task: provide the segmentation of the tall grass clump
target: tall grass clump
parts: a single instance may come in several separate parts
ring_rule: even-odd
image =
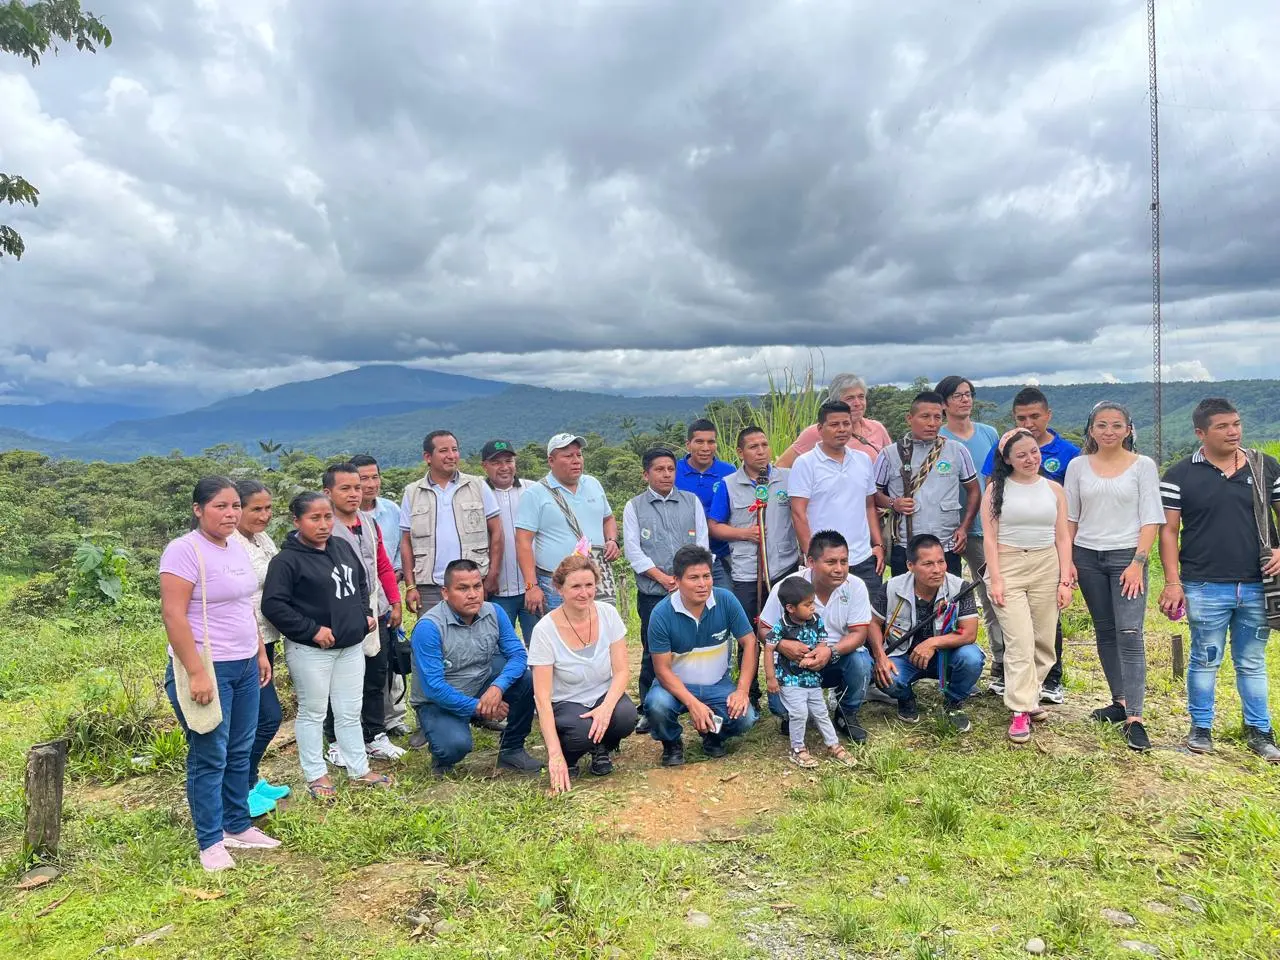
[[[778,371],[766,370],[768,389],[756,404],[741,399],[732,404],[714,403],[707,406],[706,415],[716,426],[721,442],[720,454],[737,463],[735,440],[739,431],[747,426],[757,426],[766,433],[775,456],[785,451],[803,430],[816,422],[818,409],[826,398],[826,392],[819,383],[820,377],[811,362],[806,369],[799,371],[789,368]]]

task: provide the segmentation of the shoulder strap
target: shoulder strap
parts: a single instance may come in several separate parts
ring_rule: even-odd
[[[192,545],[196,555],[201,596],[202,630],[204,648],[208,650],[209,640],[209,635],[207,613],[207,594],[205,566],[201,549],[194,541]],[[197,532],[196,536],[201,535]]]
[[[1266,475],[1264,455],[1260,450],[1246,449],[1245,455],[1253,480],[1252,496],[1255,522],[1261,548],[1268,551],[1273,548],[1270,535],[1271,527],[1268,515],[1268,497],[1269,489],[1266,483]]]
[[[580,539],[584,536],[575,515],[560,491],[553,487],[543,478],[540,482],[549,492],[562,512],[573,534]]]

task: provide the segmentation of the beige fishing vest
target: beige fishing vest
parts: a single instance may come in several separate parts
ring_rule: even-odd
[[[461,559],[470,559],[480,567],[481,575],[487,575],[489,566],[489,541],[481,483],[485,482],[479,477],[458,472],[457,477],[458,486],[452,500],[453,521],[461,547]],[[436,565],[437,531],[437,493],[431,488],[429,474],[407,486],[403,492],[408,501],[410,524],[409,531],[413,553],[415,583],[435,585],[433,574]]]

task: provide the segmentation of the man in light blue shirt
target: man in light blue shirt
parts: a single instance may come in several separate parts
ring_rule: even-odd
[[[998,442],[999,436],[993,426],[972,420],[976,391],[971,381],[953,374],[942,379],[934,390],[944,399],[945,422],[939,433],[966,446],[976,466],[985,464]],[[1003,678],[997,667],[1003,663],[1004,642],[1003,634],[987,592],[981,573],[985,565],[983,531],[980,509],[974,519],[962,556],[969,567],[970,579],[977,585],[976,590],[981,602],[986,633],[992,652],[992,686],[1003,692]],[[979,469],[979,491],[984,490],[989,477]]]
[[[515,521],[517,558],[524,583],[526,609],[539,616],[561,606],[561,599],[551,580],[554,570],[564,558],[574,552],[585,553],[592,547],[602,547],[605,562],[610,563],[619,556],[617,523],[602,486],[597,479],[583,472],[585,438],[562,432],[552,437],[547,446],[549,474],[522,494]],[[551,490],[557,491],[574,517],[570,522]]]

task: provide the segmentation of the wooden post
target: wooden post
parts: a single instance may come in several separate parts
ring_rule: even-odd
[[[27,755],[25,774],[26,817],[25,822],[25,846],[29,856],[51,857],[56,855],[60,839],[64,781],[68,745],[66,739],[33,745]]]
[[[1172,668],[1174,679],[1180,681],[1185,678],[1185,663],[1183,638],[1181,634],[1176,633],[1171,636],[1172,652]]]

